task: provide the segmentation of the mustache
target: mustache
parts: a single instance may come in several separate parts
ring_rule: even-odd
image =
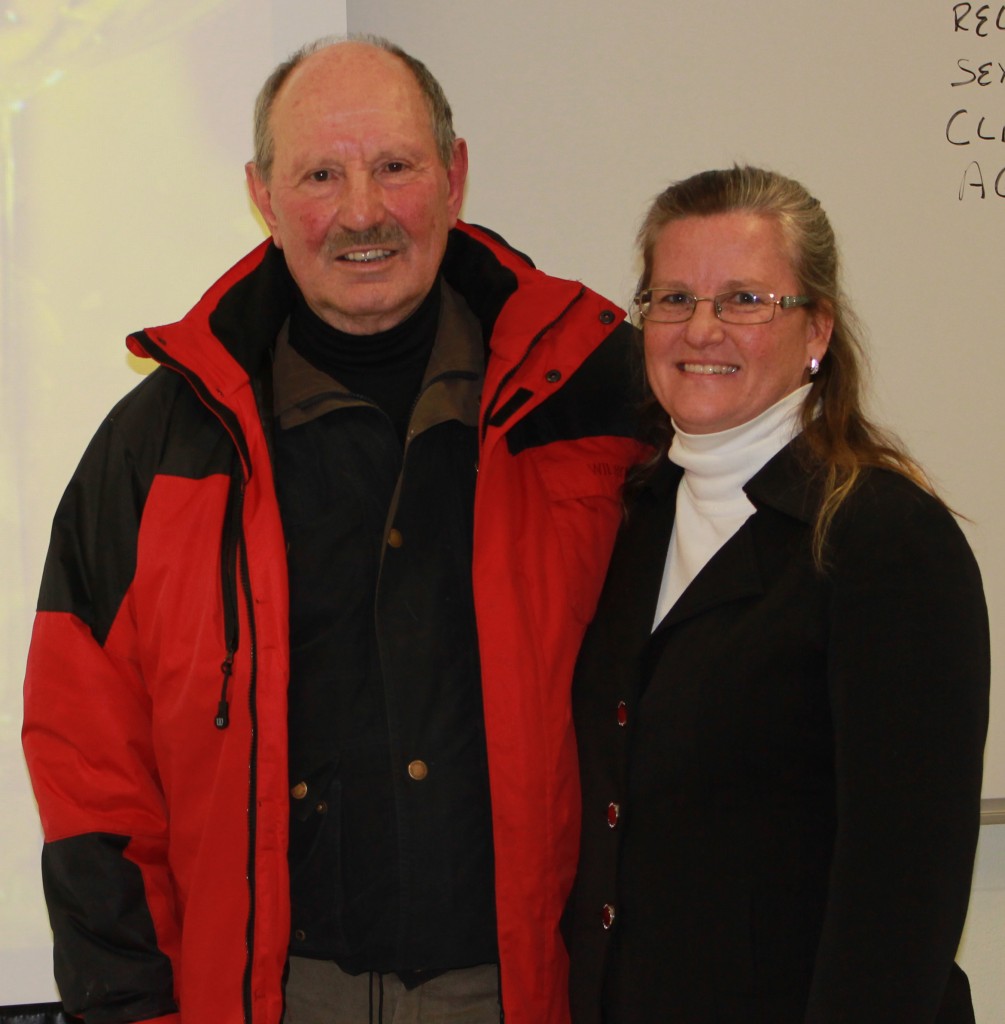
[[[374,226],[360,231],[342,229],[333,232],[325,238],[324,249],[325,255],[330,259],[335,259],[344,250],[354,248],[377,248],[399,246],[407,241],[404,231],[395,223]]]

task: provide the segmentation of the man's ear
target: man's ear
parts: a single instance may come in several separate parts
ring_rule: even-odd
[[[251,198],[266,224],[277,247],[282,249],[282,242],[279,231],[278,222],[272,207],[270,188],[259,172],[258,167],[252,160],[245,164],[247,187]]]
[[[447,170],[447,174],[449,186],[448,201],[448,207],[450,214],[450,226],[453,227],[459,215],[464,196],[464,191],[468,169],[468,153],[465,140],[459,138],[454,141],[451,163]]]

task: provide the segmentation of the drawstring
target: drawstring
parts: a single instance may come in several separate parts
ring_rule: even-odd
[[[379,972],[369,971],[369,1020],[370,1024],[374,1024],[374,1015],[373,1017],[374,1005],[373,984],[375,974],[378,981],[378,1016],[376,1024],[383,1024],[383,1005],[384,1001],[383,980],[383,974]]]

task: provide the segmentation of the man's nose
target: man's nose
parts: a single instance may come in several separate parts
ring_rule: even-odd
[[[339,218],[344,227],[357,231],[369,228],[381,222],[385,213],[380,186],[368,172],[348,175],[339,206]]]

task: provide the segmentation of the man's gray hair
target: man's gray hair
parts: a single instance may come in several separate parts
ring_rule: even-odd
[[[362,43],[392,54],[402,60],[414,75],[428,107],[438,155],[445,168],[451,166],[455,137],[450,106],[439,83],[424,64],[387,39],[376,35],[360,34],[343,37],[333,36],[323,37],[305,45],[276,67],[263,84],[256,101],[254,115],[254,163],[260,176],[267,184],[270,180],[274,158],[274,138],[271,125],[271,114],[277,96],[291,73],[307,58],[327,48],[348,42]]]

